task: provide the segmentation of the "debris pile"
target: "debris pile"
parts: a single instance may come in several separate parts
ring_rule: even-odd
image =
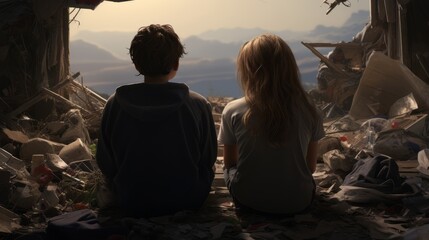
[[[10,113],[0,118],[2,122],[0,136],[0,188],[1,192],[0,207],[1,234],[9,234],[23,232],[43,231],[49,218],[78,209],[96,207],[96,199],[97,189],[103,180],[100,172],[97,168],[94,158],[95,149],[101,114],[106,101],[97,94],[74,80],[80,74],[75,74],[52,89],[57,91],[61,90],[67,92],[69,99],[60,96],[52,90],[47,89],[26,102]],[[37,119],[27,113],[27,110],[36,105],[52,109],[50,114],[41,119]]]
[[[270,219],[260,216],[237,216],[229,193],[223,181],[223,148],[219,145],[215,180],[205,206],[199,212],[180,212],[174,215],[147,219],[122,219],[120,224],[128,228],[129,235],[118,239],[221,239],[422,239],[429,233],[429,119],[429,86],[421,79],[428,76],[426,31],[418,31],[410,26],[428,27],[426,22],[413,11],[427,5],[426,1],[379,1],[371,0],[371,21],[351,42],[329,43],[302,43],[321,60],[317,79],[319,87],[309,92],[324,118],[326,137],[320,141],[317,169],[313,175],[317,188],[315,202],[308,213],[280,219]],[[0,87],[0,239],[13,239],[31,235],[44,239],[49,220],[67,213],[91,209],[96,212],[102,203],[103,179],[94,159],[101,114],[107,100],[76,81],[79,73],[69,76],[68,61],[68,9],[45,8],[45,3],[34,1],[32,10],[27,1],[8,1],[0,1],[4,20],[0,25],[0,31],[10,34],[10,42],[0,41],[0,61],[5,67],[0,70],[0,78],[3,83]],[[218,131],[222,109],[234,98],[208,97],[213,107],[213,116]],[[403,19],[409,20],[410,33],[419,37],[400,36],[407,44],[399,45],[397,27],[407,33]],[[328,6],[327,14],[339,5],[349,5],[347,0],[324,1]],[[327,57],[316,51],[317,47],[329,47],[334,49]],[[396,59],[414,63],[406,66]],[[400,56],[398,49],[404,50]],[[41,24],[32,24],[36,20]]]
[[[412,78],[402,78],[402,97],[395,98],[388,89],[393,85],[385,86],[380,82],[377,95],[369,92],[363,87],[373,83],[370,70],[376,69],[380,72],[386,64],[397,64],[395,69],[405,69],[399,63],[373,52],[355,93],[349,111],[326,111],[326,105],[336,106],[331,102],[315,99],[324,117],[324,124],[327,135],[320,143],[318,166],[314,176],[317,186],[317,197],[310,213],[283,219],[268,219],[258,216],[237,216],[234,211],[232,200],[222,180],[222,146],[219,146],[219,154],[213,190],[203,209],[198,212],[181,212],[173,216],[147,219],[124,219],[122,223],[132,229],[130,236],[138,237],[155,236],[171,239],[211,239],[216,236],[223,239],[268,239],[309,238],[328,239],[332,237],[353,236],[357,239],[378,238],[412,235],[427,230],[429,200],[427,195],[429,186],[428,128],[426,107],[425,86],[405,70],[406,75]],[[71,100],[65,100],[44,92],[46,98],[54,100],[55,111],[43,121],[25,115],[25,107],[43,100],[41,96],[24,103],[16,124],[4,119],[5,124],[2,128],[0,155],[0,211],[1,233],[5,236],[17,236],[31,234],[44,234],[49,219],[66,213],[84,209],[98,210],[98,196],[103,180],[94,160],[98,126],[105,99],[73,80],[68,80],[67,91]],[[234,98],[208,97],[213,107],[213,115],[218,127],[221,113],[226,104]],[[364,101],[370,101],[366,108],[361,105]],[[387,102],[384,90],[388,92],[390,98]],[[404,76],[395,72],[394,76]]]
[[[429,102],[427,86],[400,63],[378,52],[371,52],[357,82],[358,86],[349,96],[348,104],[339,105],[335,98],[327,99],[310,93],[324,117],[325,137],[320,142],[318,165],[314,178],[317,185],[317,196],[312,211],[307,214],[285,219],[268,219],[258,216],[237,216],[234,211],[232,200],[223,182],[222,176],[223,152],[220,145],[216,165],[216,176],[211,193],[205,207],[199,212],[181,212],[173,216],[149,219],[126,219],[121,223],[135,230],[129,233],[136,237],[162,236],[166,239],[209,239],[215,236],[233,239],[284,239],[296,237],[326,239],[333,236],[354,236],[358,239],[413,235],[417,227],[426,232],[425,225],[428,221],[429,159],[428,122],[427,113]],[[0,207],[1,234],[8,236],[44,233],[49,220],[65,213],[85,209],[97,210],[100,202],[97,197],[102,188],[103,178],[95,163],[94,156],[101,113],[106,100],[74,80],[78,74],[60,83],[54,89],[65,91],[70,98],[66,99],[44,90],[3,118],[0,152]],[[222,111],[226,104],[235,98],[209,97],[213,110],[213,115],[218,129]],[[55,110],[43,119],[37,119],[25,113],[34,104],[46,104]],[[333,75],[334,82],[341,83],[343,76]],[[342,226],[341,230],[335,229],[338,225]],[[18,121],[10,121],[14,116]]]

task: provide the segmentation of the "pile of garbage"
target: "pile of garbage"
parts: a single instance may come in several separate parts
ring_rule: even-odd
[[[41,138],[32,138],[21,145],[19,159],[3,148],[0,148],[0,188],[2,193],[1,202],[1,216],[2,222],[10,222],[9,226],[2,224],[1,232],[9,233],[20,228],[20,223],[38,228],[45,224],[47,219],[65,212],[95,206],[97,186],[102,183],[102,178],[94,162],[92,152],[80,138],[68,144],[57,143]]]
[[[428,86],[419,79],[400,63],[374,51],[370,56],[349,104],[343,105],[321,98],[314,99],[323,115],[326,135],[320,142],[318,168],[314,176],[317,186],[317,194],[331,200],[352,203],[401,203],[409,212],[400,214],[409,217],[407,221],[418,216],[427,216],[429,207],[428,195],[429,189],[429,131],[428,127],[429,93]],[[84,209],[97,209],[99,204],[98,195],[103,184],[103,179],[94,159],[101,113],[106,100],[74,81],[67,80],[69,101],[45,91],[19,108],[22,112],[14,111],[19,120],[12,124],[7,118],[1,119],[5,123],[0,134],[0,234],[8,234],[44,232],[50,218],[69,212]],[[56,110],[42,120],[37,120],[23,113],[31,105],[45,101],[43,96],[53,99]],[[222,111],[226,104],[235,98],[208,97],[213,107],[213,115],[218,129]],[[208,212],[205,216],[213,215],[209,226],[225,226],[213,220],[222,215],[230,217],[235,216],[229,200],[216,207],[222,212]],[[222,160],[222,147],[220,145],[216,164],[221,170]],[[178,234],[184,231],[181,226],[173,224],[169,229]],[[229,199],[226,188],[222,186],[215,186],[225,193],[222,199]],[[240,231],[234,223],[233,233],[237,235]]]
[[[415,227],[412,223],[427,218],[429,206],[429,121],[428,117],[429,103],[429,87],[400,62],[389,58],[380,52],[372,52],[361,77],[349,108],[345,109],[334,102],[325,102],[319,98],[315,99],[324,117],[324,124],[326,135],[320,142],[318,171],[313,175],[318,186],[318,193],[334,201],[339,201],[354,204],[368,204],[382,210],[380,214],[371,216],[379,219],[377,223],[378,233],[383,230],[386,237],[400,236]],[[401,229],[397,228],[393,229],[389,224],[389,218],[401,218]],[[389,216],[385,215],[393,205],[399,210]],[[425,225],[422,231],[429,231],[429,226]],[[368,228],[374,230],[369,223]],[[379,208],[380,203],[385,206]]]
[[[77,74],[61,83],[63,91],[68,91],[69,100],[47,91],[43,91],[18,108],[11,114],[1,117],[0,150],[0,235],[21,232],[25,233],[43,231],[49,218],[68,212],[84,208],[97,208],[97,191],[103,180],[102,175],[96,165],[94,158],[101,113],[106,100],[74,80]],[[42,119],[37,119],[26,114],[26,110],[38,104],[38,109],[48,108],[53,110]],[[13,116],[16,121],[11,121]]]
[[[357,155],[362,150],[376,154],[383,154],[398,160],[415,160],[418,152],[428,147],[428,138],[429,134],[427,114],[429,109],[429,86],[418,78],[407,68],[397,61],[393,60],[378,52],[374,52],[370,57],[357,89],[353,94],[353,98],[349,108],[345,109],[332,102],[317,102],[324,117],[325,130],[327,137],[322,142],[320,156],[334,149]]]

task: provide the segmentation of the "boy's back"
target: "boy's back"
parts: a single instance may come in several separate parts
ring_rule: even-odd
[[[212,117],[210,104],[205,98],[189,90],[185,84],[168,82],[175,74],[177,67],[172,66],[173,72],[145,75],[145,83],[136,84],[119,87],[107,103],[103,114],[100,137],[97,149],[97,161],[107,181],[109,187],[117,198],[120,208],[126,216],[147,217],[174,213],[181,210],[199,208],[203,203],[208,195],[214,175],[212,167],[216,158],[217,148],[216,134]],[[139,66],[133,57],[137,70],[144,73],[143,67]]]

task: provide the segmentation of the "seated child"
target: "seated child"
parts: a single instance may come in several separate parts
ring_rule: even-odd
[[[239,213],[247,212],[271,215],[288,215],[303,211],[310,206],[315,192],[315,185],[312,175],[316,167],[318,142],[324,135],[324,131],[321,118],[301,85],[297,64],[291,50],[284,40],[275,35],[261,35],[244,44],[239,52],[237,60],[237,74],[244,93],[244,97],[228,103],[222,114],[220,131],[218,137],[219,143],[224,145],[225,180]]]
[[[190,90],[185,84],[169,82],[174,78],[179,67],[179,60],[185,53],[179,38],[170,25],[151,25],[140,29],[133,39],[129,50],[131,58],[138,72],[144,76],[144,82],[119,87],[108,100],[102,116],[101,131],[97,147],[96,160],[117,203],[116,206],[123,216],[140,217],[149,217],[173,214],[179,211],[196,209],[200,208],[208,196],[214,176],[213,167],[217,153],[216,133],[209,103],[204,97]]]

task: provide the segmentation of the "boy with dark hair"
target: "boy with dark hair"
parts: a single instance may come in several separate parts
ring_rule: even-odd
[[[209,102],[202,96],[188,89],[185,84],[169,82],[175,76],[179,66],[179,60],[185,53],[179,38],[170,25],[151,25],[140,29],[131,42],[130,55],[137,71],[144,76],[144,83],[121,86],[109,99],[104,109],[101,126],[101,133],[97,147],[96,160],[106,180],[107,186],[112,192],[122,215],[136,217],[149,217],[173,214],[182,210],[198,209],[203,204],[209,193],[214,176],[213,167],[217,153],[217,139]]]

